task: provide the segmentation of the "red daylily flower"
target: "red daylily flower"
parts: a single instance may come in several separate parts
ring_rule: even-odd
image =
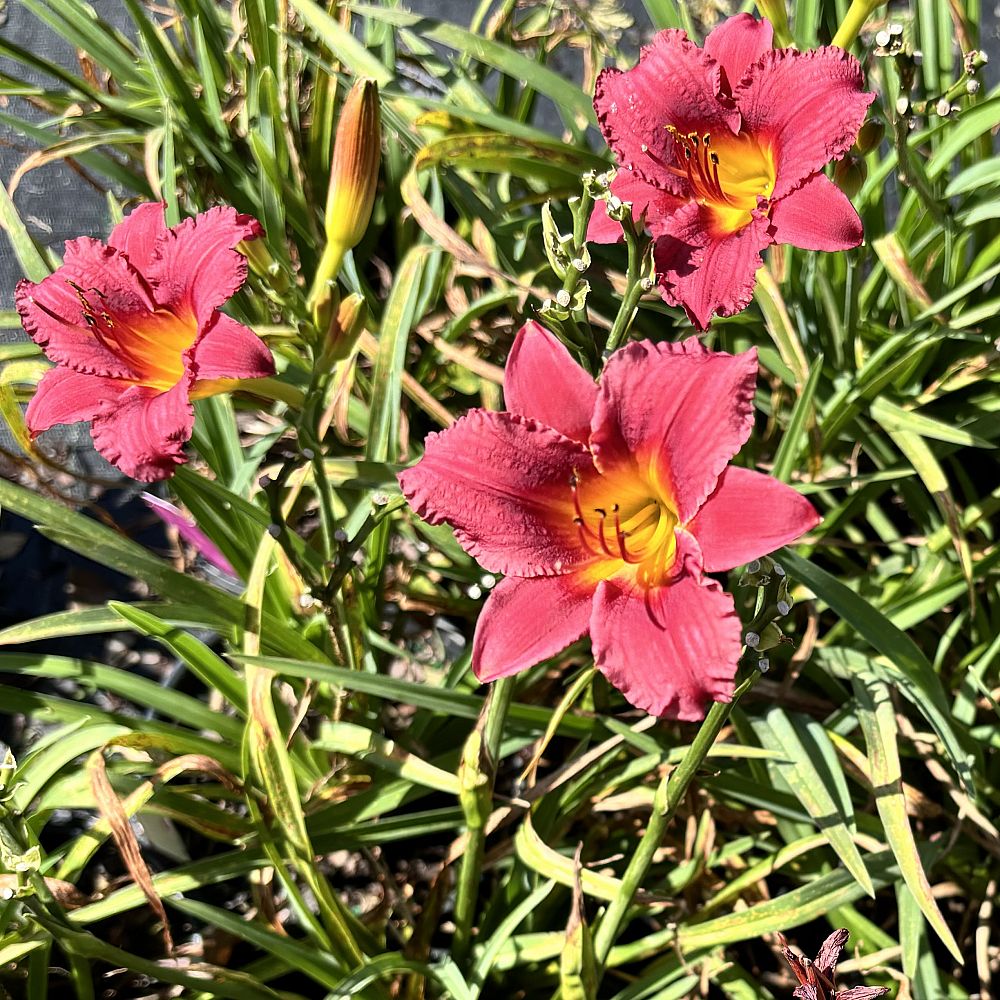
[[[489,571],[507,575],[491,592],[477,624],[472,658],[476,675],[484,682],[512,674],[556,654],[589,631],[597,666],[633,705],[655,714],[690,720],[701,718],[709,701],[730,699],[741,645],[741,626],[731,596],[703,574],[735,567],[793,540],[819,522],[814,508],[793,489],[766,475],[727,465],[750,435],[757,362],[755,350],[736,356],[707,350],[693,337],[679,344],[633,343],[611,356],[597,385],[551,334],[532,321],[519,332],[507,364],[504,388],[508,412],[473,410],[448,429],[428,437],[423,458],[398,479],[416,513],[433,523],[450,522],[461,545]]]
[[[243,285],[247,271],[246,258],[234,250],[237,244],[263,235],[259,222],[228,207],[215,208],[167,229],[162,203],[140,205],[111,232],[108,245],[85,237],[66,242],[64,264],[38,284],[23,279],[16,288],[15,301],[24,328],[56,366],[44,375],[26,411],[26,422],[33,436],[57,424],[88,420],[98,452],[128,475],[147,482],[165,478],[184,460],[183,445],[191,436],[194,416],[190,399],[226,389],[226,380],[273,375],[273,357],[255,333],[217,310]]]
[[[631,203],[636,220],[645,212],[647,225],[655,240],[655,258],[662,295],[669,304],[682,306],[696,326],[705,330],[712,314],[732,315],[750,303],[763,249],[774,243],[788,243],[805,249],[831,251],[856,247],[864,237],[860,220],[849,200],[821,171],[829,161],[841,158],[852,146],[874,94],[864,92],[860,63],[837,46],[803,52],[772,48],[772,24],[741,13],[724,21],[708,35],[703,49],[693,44],[682,30],[659,32],[631,70],[605,69],[598,77],[594,103],[602,130],[621,167],[611,185],[611,194]],[[590,220],[588,240],[613,243],[622,236],[619,224],[609,219],[602,201]]]

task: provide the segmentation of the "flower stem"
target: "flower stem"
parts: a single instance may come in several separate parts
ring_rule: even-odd
[[[678,767],[661,782],[654,798],[653,810],[645,832],[622,877],[622,891],[610,902],[597,927],[594,940],[595,959],[599,967],[603,967],[619,933],[623,927],[627,913],[652,864],[653,858],[674,815],[688,788],[739,699],[756,681],[762,674],[755,668],[735,691],[731,703],[714,702],[693,742]]]
[[[763,18],[768,19],[772,25],[776,42],[781,47],[789,47],[795,43],[788,24],[786,5],[786,0],[757,0],[757,7]]]
[[[328,241],[325,247],[314,277],[308,300],[308,304],[318,326],[318,308],[333,281],[337,278],[347,249],[337,241]],[[319,335],[323,336],[324,330],[318,330]]]
[[[645,290],[643,279],[643,259],[646,249],[645,243],[640,237],[631,221],[627,220],[623,225],[628,251],[627,288],[605,346],[605,356],[608,356],[619,348],[627,336],[638,304]]]
[[[493,683],[479,722],[467,741],[459,773],[461,783],[460,800],[466,818],[467,838],[459,869],[454,916],[455,928],[451,956],[461,968],[468,959],[472,941],[472,927],[475,916],[485,848],[486,824],[490,813],[497,761],[504,727],[513,692],[513,678],[502,678]]]
[[[887,0],[853,0],[832,41],[832,45],[847,49],[855,41],[865,22],[878,6],[884,4]]]

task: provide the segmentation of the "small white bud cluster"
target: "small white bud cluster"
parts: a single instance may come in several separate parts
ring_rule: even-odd
[[[890,23],[887,27],[877,32],[875,36],[875,54],[879,56],[895,56],[903,49],[903,26],[898,23]]]

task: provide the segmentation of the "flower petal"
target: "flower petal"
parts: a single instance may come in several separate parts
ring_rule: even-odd
[[[131,386],[112,403],[104,405],[92,422],[92,435],[96,449],[110,462],[126,474],[138,480],[149,482],[169,477],[177,465],[186,462],[182,445],[190,438],[194,419],[194,411],[188,397],[188,384],[186,378],[165,393],[142,386]]]
[[[645,214],[647,224],[651,224],[665,216],[671,214],[684,204],[685,200],[645,181],[628,168],[622,168],[617,173],[610,186],[611,193],[623,201],[631,202],[633,219],[637,222]],[[599,243],[615,243],[624,239],[621,224],[608,217],[606,201],[601,200],[596,203],[588,224],[586,240]]]
[[[147,273],[159,303],[182,315],[186,311],[194,314],[200,324],[208,321],[213,310],[225,303],[244,283],[247,272],[247,259],[234,249],[240,242],[263,236],[263,229],[258,221],[227,206],[218,206],[189,219],[165,232],[157,243]]]
[[[797,188],[773,204],[770,215],[776,243],[787,243],[807,250],[834,251],[846,250],[860,245],[863,238],[863,228],[860,218],[847,196],[822,173],[816,173]]]
[[[532,418],[568,437],[585,444],[589,439],[590,423],[597,395],[597,384],[573,359],[564,345],[552,334],[534,321],[529,321],[519,331],[508,358],[504,379],[504,399],[509,412]]]
[[[102,317],[106,314],[113,324],[129,328],[131,320],[149,316],[154,304],[142,279],[122,253],[93,239],[83,237],[66,243],[64,264],[38,284],[23,280],[18,283],[15,293],[15,303],[25,330],[51,360],[78,371],[113,377],[127,378],[139,375],[113,347],[114,326],[108,326]],[[103,340],[96,335],[104,329],[111,334]]]
[[[855,57],[838,47],[829,46],[803,52],[783,48],[765,54],[736,90],[735,98],[743,119],[743,129],[771,147],[777,171],[772,197],[779,200],[831,160],[842,156],[853,144],[875,94],[865,92],[861,65]]]
[[[45,373],[29,403],[25,415],[26,424],[33,436],[44,431],[57,424],[67,424],[91,420],[105,402],[114,400],[126,389],[127,384],[119,380],[75,371],[64,367],[56,367]]]
[[[707,329],[712,314],[732,315],[747,307],[753,296],[756,270],[762,265],[761,253],[774,241],[767,216],[755,209],[749,224],[732,233],[717,230],[709,209],[692,202],[680,209],[655,229],[655,260],[662,296],[670,304],[682,306],[694,325],[702,330]]]
[[[678,344],[633,343],[613,355],[604,370],[592,425],[591,444],[597,466],[603,470],[633,461],[641,472],[658,482],[672,498],[680,524],[686,524],[716,487],[721,472],[749,437],[753,422],[753,400],[758,363],[755,349],[736,355],[706,350],[695,337]]]
[[[128,258],[131,265],[140,273],[144,273],[152,261],[153,253],[157,240],[168,231],[165,221],[165,203],[161,202],[141,203],[113,229],[108,239],[108,244],[123,252]]]
[[[570,479],[575,470],[584,468],[593,461],[585,447],[532,420],[515,414],[473,410],[449,428],[427,437],[424,458],[398,476],[402,490],[416,513],[433,524],[450,522],[462,547],[490,571],[526,577],[561,574],[590,559],[579,540],[575,524]]]
[[[586,633],[590,623],[593,589],[577,584],[571,574],[533,579],[505,578],[493,590],[483,608],[477,623],[472,656],[473,669],[480,680],[486,682],[524,670],[558,653]],[[543,619],[544,629],[538,626]]]
[[[273,356],[265,344],[254,332],[227,315],[217,311],[210,320],[210,324],[193,349],[193,362],[196,378],[200,380],[224,378],[242,379],[269,376],[274,374],[275,369]]]
[[[207,561],[222,571],[234,577],[238,575],[233,567],[213,541],[200,529],[194,520],[185,516],[175,505],[148,492],[144,492],[139,495],[143,501],[162,521],[176,530],[182,539],[190,545]]]
[[[722,65],[730,94],[736,88],[752,65],[773,48],[773,30],[770,21],[763,19],[759,21],[747,13],[741,13],[727,18],[711,31],[705,40],[704,51]]]
[[[670,583],[647,592],[623,590],[612,581],[603,581],[597,586],[590,628],[596,665],[631,704],[653,714],[692,722],[703,718],[711,700],[730,701],[741,648],[741,627],[732,598],[713,580],[698,581],[686,572]]]
[[[632,168],[639,177],[677,195],[684,195],[689,188],[682,168],[680,177],[669,170],[680,166],[668,125],[682,133],[736,131],[739,127],[739,113],[718,101],[719,71],[716,63],[681,30],[666,30],[658,33],[642,51],[638,63],[627,72],[611,68],[602,71],[596,82],[594,105],[604,137],[623,167]]]
[[[793,541],[816,526],[821,519],[812,504],[791,487],[770,476],[743,468],[730,466],[722,472],[715,490],[688,525],[688,529],[697,539],[702,550],[705,569],[710,572],[727,570],[769,553]]]

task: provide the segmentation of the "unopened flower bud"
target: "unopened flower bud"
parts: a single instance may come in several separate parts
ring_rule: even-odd
[[[354,84],[344,103],[337,126],[325,212],[325,230],[327,241],[340,246],[345,251],[354,247],[362,239],[370,221],[378,181],[381,147],[380,108],[378,89],[375,80],[361,79]]]
[[[756,644],[751,647],[759,651],[763,651],[774,647],[786,640],[784,635],[780,628],[773,622],[769,622],[762,629]],[[746,645],[750,645],[748,641]]]
[[[837,185],[849,199],[855,197],[863,185],[867,177],[867,166],[863,159],[847,155],[836,164],[834,171],[834,180]]]
[[[266,279],[271,289],[280,296],[289,288],[289,279],[285,271],[271,255],[264,240],[259,238],[240,242],[235,249],[247,258],[251,270],[257,275]]]
[[[881,119],[873,116],[864,123],[859,131],[855,146],[860,153],[866,154],[878,148],[882,141],[885,133],[885,126]]]
[[[365,327],[368,317],[368,308],[364,298],[359,293],[353,293],[340,302],[336,312],[330,317],[317,365],[327,371],[335,362],[345,360],[350,354]]]

